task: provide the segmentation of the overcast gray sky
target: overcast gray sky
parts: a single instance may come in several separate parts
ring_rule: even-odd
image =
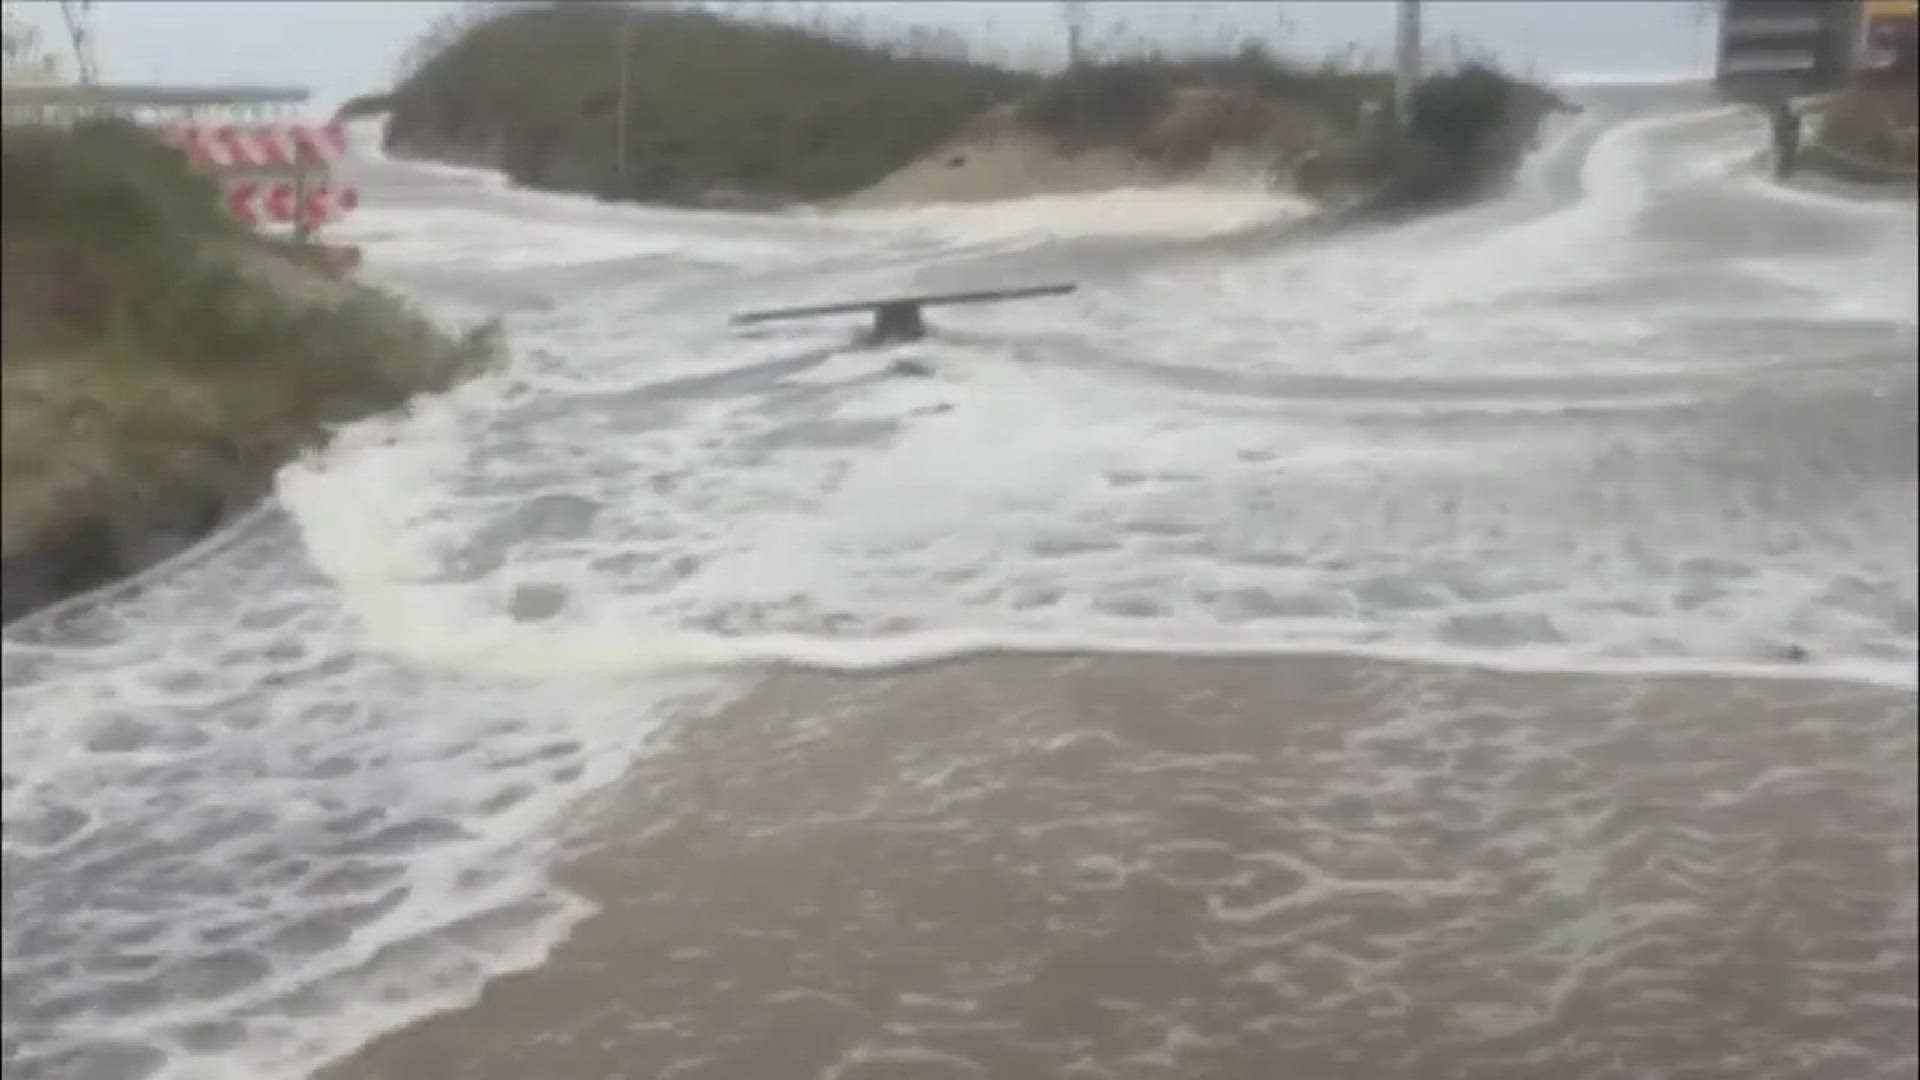
[[[313,90],[317,110],[389,83],[404,52],[434,18],[462,5],[446,0],[98,0],[94,17],[96,51],[105,79],[178,83],[244,82],[304,85]],[[1711,69],[1712,29],[1697,0],[1431,0],[1425,5],[1429,42],[1454,40],[1498,55],[1509,66],[1568,81],[1656,79],[1703,75]],[[1386,55],[1394,28],[1394,0],[1197,0],[1187,3],[1154,0],[1095,0],[1085,5],[1095,43],[1105,38],[1152,39],[1170,48],[1257,36],[1286,51],[1318,56],[1352,45]],[[1041,0],[810,0],[806,2],[740,4],[749,9],[781,8],[800,17],[823,8],[836,16],[863,18],[870,25],[934,25],[959,31],[987,51],[1032,62],[1058,56],[1065,47],[1059,4]],[[8,0],[7,7],[43,31],[43,40],[63,51],[67,42],[57,5],[49,0]]]

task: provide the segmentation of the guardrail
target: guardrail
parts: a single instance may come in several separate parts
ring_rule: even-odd
[[[288,113],[310,100],[310,92],[303,88],[236,85],[187,87],[141,84],[66,84],[8,83],[0,113],[7,123],[66,124],[85,118],[107,116],[135,120],[202,119],[221,114],[236,119],[254,119]]]

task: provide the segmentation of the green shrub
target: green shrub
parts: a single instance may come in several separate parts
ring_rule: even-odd
[[[1154,152],[1142,141],[1177,89],[1204,87],[1289,106],[1279,114],[1357,133],[1370,106],[1384,106],[1391,97],[1392,75],[1356,68],[1351,56],[1305,66],[1253,42],[1218,55],[1172,58],[1148,48],[1111,53],[1049,78],[979,62],[952,43],[851,41],[844,27],[774,25],[687,6],[548,3],[481,6],[431,34],[418,67],[381,103],[390,107],[390,148],[433,156],[486,155],[522,184],[616,197],[699,203],[722,187],[778,199],[817,199],[852,193],[926,153],[991,106],[1017,101],[1020,120],[1069,149],[1114,146]],[[1365,147],[1341,147],[1327,157],[1361,157],[1375,171],[1405,170],[1428,187],[1448,172],[1481,171],[1508,149],[1496,134],[1532,92],[1486,65],[1469,65],[1422,86],[1412,134],[1367,126]],[[1217,124],[1195,138],[1248,142],[1269,112],[1250,107],[1239,124]],[[625,175],[618,174],[618,104],[622,38],[628,39]]]
[[[66,131],[10,127],[4,134],[5,349],[5,362],[44,364],[50,357],[74,366],[74,380],[105,387],[174,383],[225,403],[230,417],[242,440],[254,434],[278,442],[317,436],[315,424],[392,406],[413,392],[443,387],[492,357],[498,341],[488,335],[449,343],[396,300],[367,289],[340,287],[336,303],[283,292],[278,260],[286,257],[286,242],[259,239],[228,216],[213,183],[191,169],[178,152],[128,124],[94,123]],[[125,432],[177,424],[177,416],[138,393],[115,393],[109,422]]]
[[[0,207],[0,248],[5,252],[0,359],[4,359],[4,530],[9,542],[43,553],[67,549],[109,522],[173,522],[165,527],[210,528],[226,508],[259,495],[289,456],[325,440],[329,425],[397,406],[417,392],[445,388],[497,356],[498,338],[489,329],[450,342],[393,298],[289,267],[303,252],[256,236],[228,216],[213,182],[195,172],[178,152],[131,125],[101,122],[63,130],[9,126],[0,137],[5,179]],[[109,558],[95,570],[126,570]]]
[[[1512,117],[1516,89],[1513,81],[1490,68],[1471,63],[1460,70],[1426,79],[1418,86],[1411,102],[1409,122],[1411,136],[1447,157],[1462,161],[1481,150],[1496,131]]]
[[[1387,129],[1379,140],[1360,148],[1365,159],[1364,170],[1384,181],[1373,202],[1380,209],[1412,209],[1459,203],[1476,197],[1504,179],[1532,142],[1545,115],[1569,107],[1556,93],[1506,75],[1487,63],[1477,61],[1427,78],[1415,89],[1404,130]]]
[[[67,131],[27,127],[8,127],[0,138],[6,180],[0,202],[0,229],[13,238],[48,236],[101,251],[126,252],[146,246],[171,250],[205,236],[239,236],[242,230],[225,211],[215,182],[194,170],[180,153],[139,127],[119,121],[90,121]]]
[[[607,194],[694,200],[710,185],[739,185],[801,198],[828,197],[864,187],[941,142],[976,114],[1036,83],[1037,78],[929,50],[862,46],[829,37],[818,29],[753,24],[703,11],[657,6],[623,9],[609,5],[507,6],[447,40],[390,94],[389,139],[394,150],[432,153],[449,150],[498,152],[503,169],[522,181]],[[615,174],[616,112],[623,16],[628,40],[627,178],[623,185]]]

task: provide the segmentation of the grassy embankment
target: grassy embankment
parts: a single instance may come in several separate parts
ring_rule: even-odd
[[[422,63],[390,93],[354,102],[348,112],[389,112],[388,147],[398,153],[497,166],[527,186],[684,205],[766,205],[830,199],[860,191],[936,148],[997,107],[1010,110],[1024,132],[1049,138],[1066,154],[1104,148],[1126,149],[1173,170],[1216,150],[1286,151],[1287,181],[1309,188],[1345,185],[1374,191],[1387,201],[1416,205],[1467,196],[1498,175],[1528,141],[1541,116],[1562,104],[1552,94],[1475,63],[1442,73],[1422,87],[1407,131],[1383,121],[1390,78],[1342,63],[1300,64],[1250,45],[1213,57],[1171,58],[1144,48],[1115,50],[1070,72],[1049,76],[979,61],[950,37],[928,35],[891,42],[864,40],[833,26],[790,27],[692,10],[650,6],[625,13],[630,51],[627,172],[619,176],[615,143],[622,12],[613,6],[560,4],[482,11],[424,44]],[[1192,103],[1196,90],[1213,101],[1176,125],[1164,123],[1177,102]]]
[[[258,238],[227,216],[213,182],[191,169],[181,155],[133,126],[99,121],[67,131],[10,127],[4,134],[5,183],[0,235],[4,253],[4,331],[0,350],[4,419],[4,546],[8,576],[7,615],[136,569],[162,545],[203,533],[265,491],[277,466],[325,438],[329,425],[394,407],[416,392],[449,386],[492,354],[490,332],[452,342],[390,297],[301,266],[306,251]]]

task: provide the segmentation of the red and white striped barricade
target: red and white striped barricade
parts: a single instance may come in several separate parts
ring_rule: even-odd
[[[233,215],[251,226],[257,227],[264,222],[292,223],[311,229],[336,221],[358,205],[358,190],[351,185],[327,183],[314,184],[302,192],[298,183],[292,180],[260,180],[248,178],[228,179],[223,185],[226,206]]]
[[[343,154],[347,146],[345,126],[337,121],[319,125],[285,124],[176,124],[162,130],[162,138],[183,151],[194,164],[218,168],[270,168],[329,161]]]

